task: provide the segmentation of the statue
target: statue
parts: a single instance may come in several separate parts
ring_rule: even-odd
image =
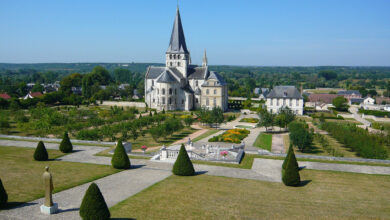
[[[49,167],[47,166],[45,167],[45,171],[43,174],[43,179],[45,187],[45,200],[43,205],[41,205],[41,212],[47,214],[52,214],[56,213],[58,209],[58,205],[55,203],[53,203],[52,194],[54,188],[53,185],[52,176],[50,172],[49,171]]]

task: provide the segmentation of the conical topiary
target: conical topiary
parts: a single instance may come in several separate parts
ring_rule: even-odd
[[[34,155],[34,159],[38,161],[44,161],[48,160],[48,153],[45,147],[43,142],[41,141],[40,140],[35,150]]]
[[[293,153],[293,157],[295,158],[294,160],[296,161],[296,165],[298,168],[298,165],[295,155],[292,144],[290,144],[288,150],[286,157],[287,158],[289,157],[291,153]],[[282,166],[282,169],[285,170],[287,165],[287,160],[285,159]]]
[[[73,147],[72,143],[71,143],[67,132],[64,132],[64,135],[59,147],[60,151],[64,153],[69,153],[73,151]]]
[[[183,144],[182,144],[177,158],[174,164],[172,171],[175,175],[184,176],[190,176],[195,174],[195,171],[192,163]]]
[[[297,163],[294,151],[291,151],[291,152],[288,157],[285,158],[286,165],[285,169],[282,169],[282,180],[285,185],[290,186],[296,186],[300,184],[300,179],[298,163]]]
[[[8,200],[8,196],[4,187],[0,178],[0,209],[4,207],[5,207],[6,204]]]
[[[111,161],[113,167],[117,169],[129,169],[131,166],[131,164],[128,156],[125,150],[121,140],[119,140],[115,149],[114,154]]]
[[[83,198],[80,208],[79,213],[80,215],[83,220],[101,220],[110,219],[110,213],[106,203],[102,194],[98,186],[94,183],[92,183],[87,190]]]

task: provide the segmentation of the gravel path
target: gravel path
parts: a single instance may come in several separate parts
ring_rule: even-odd
[[[272,137],[272,143],[271,152],[276,153],[283,153],[285,152],[284,148],[284,144],[283,135],[281,134],[273,134]]]

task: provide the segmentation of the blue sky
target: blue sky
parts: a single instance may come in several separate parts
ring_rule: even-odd
[[[206,47],[210,64],[276,66],[356,65],[361,66],[371,65],[390,66],[390,0],[309,0],[305,1],[297,0],[269,1],[251,0],[180,0],[180,10],[188,48],[190,49],[193,63],[200,63],[203,51]],[[56,62],[164,62],[165,54],[169,41],[177,4],[176,0],[39,0],[0,0],[0,62],[27,63]]]

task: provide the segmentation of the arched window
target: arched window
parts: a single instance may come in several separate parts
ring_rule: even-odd
[[[199,102],[197,97],[196,99],[196,103],[198,103]]]
[[[209,89],[207,89],[206,92],[207,95],[209,95]]]
[[[168,103],[169,104],[171,104],[171,98],[169,98]]]
[[[180,59],[180,55],[177,55],[177,59]]]
[[[177,65],[180,66],[180,62],[178,62]]]
[[[217,93],[217,90],[215,88],[214,90],[214,95],[218,94]]]
[[[198,86],[198,80],[196,80],[195,83],[196,86]]]
[[[171,61],[169,65],[172,66],[173,64]]]
[[[165,95],[165,89],[163,87],[162,92],[162,94]]]
[[[172,54],[170,54],[169,57],[169,59],[172,59]]]
[[[173,55],[174,59],[176,59],[176,55]]]
[[[172,95],[172,90],[173,89],[169,88],[169,95]]]
[[[162,97],[162,104],[165,104],[165,97]]]

